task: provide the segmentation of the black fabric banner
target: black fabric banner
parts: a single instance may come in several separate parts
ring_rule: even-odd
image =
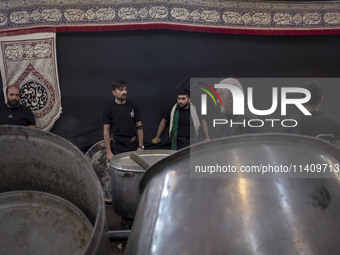
[[[216,34],[162,30],[145,30],[143,31],[94,32],[81,32],[57,33],[57,56],[63,111],[60,118],[50,131],[67,139],[76,145],[84,152],[98,141],[103,139],[102,112],[104,107],[113,97],[111,93],[111,82],[115,79],[124,79],[128,85],[128,98],[135,101],[141,108],[146,145],[151,144],[151,140],[156,133],[159,122],[165,111],[176,102],[176,91],[180,88],[189,87],[191,77],[317,77],[339,77],[340,35],[320,36],[261,36]],[[334,103],[338,98],[338,94],[332,94],[323,108],[336,115]],[[163,147],[168,146],[167,133],[166,129],[163,133]]]

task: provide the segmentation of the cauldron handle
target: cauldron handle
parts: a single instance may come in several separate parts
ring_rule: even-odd
[[[117,176],[124,177],[133,177],[135,174],[133,172],[129,172],[115,171],[115,173]]]
[[[145,170],[147,170],[150,166],[146,161],[135,152],[133,152],[130,154],[130,158],[138,164]]]

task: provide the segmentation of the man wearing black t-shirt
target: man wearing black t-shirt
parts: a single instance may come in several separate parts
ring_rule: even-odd
[[[103,119],[104,126],[103,127],[104,141],[106,146],[107,156],[107,160],[109,160],[116,154],[136,150],[144,150],[143,141],[143,131],[140,110],[136,103],[127,99],[127,86],[125,81],[121,80],[115,80],[112,85],[112,93],[115,98],[104,110]]]
[[[10,86],[6,88],[6,94],[7,104],[3,105],[0,109],[0,125],[14,125],[27,126],[33,128],[35,127],[35,120],[34,116],[32,112],[29,108],[25,106],[20,104],[20,89],[15,86]]]
[[[297,119],[298,125],[295,127],[288,131],[290,132],[310,136],[312,136],[324,139],[340,147],[340,123],[338,119],[334,116],[320,111],[323,101],[323,89],[321,84],[314,80],[305,83],[302,87],[310,91],[311,95],[311,99],[304,105],[311,115],[303,116]]]
[[[157,144],[161,141],[160,137],[166,126],[169,122],[169,135],[171,139],[171,149],[174,150],[180,149],[190,145],[190,143],[197,141],[198,131],[201,125],[206,140],[210,140],[208,133],[207,125],[205,120],[200,121],[200,120],[197,114],[195,106],[190,102],[190,90],[184,89],[177,92],[177,104],[174,105],[170,113],[163,117],[159,125],[157,133],[155,137],[152,141],[153,144]]]

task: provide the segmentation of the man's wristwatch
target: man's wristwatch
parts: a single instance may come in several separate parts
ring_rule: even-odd
[[[144,150],[145,146],[144,148],[144,145],[140,146],[137,146],[140,148]]]

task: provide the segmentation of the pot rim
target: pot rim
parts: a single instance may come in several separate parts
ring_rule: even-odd
[[[174,163],[185,159],[190,160],[190,155],[198,153],[202,151],[207,150],[207,146],[208,148],[215,147],[223,145],[225,147],[231,147],[237,144],[244,143],[258,143],[262,141],[271,141],[280,143],[285,144],[293,142],[292,144],[299,144],[301,143],[308,144],[339,159],[340,162],[340,148],[322,139],[310,136],[296,134],[278,133],[263,133],[259,134],[249,134],[237,135],[228,137],[224,137],[215,139],[205,142],[201,142],[188,146],[165,158],[160,160],[155,164],[151,166],[148,170],[143,176],[140,182],[139,187],[139,192],[142,194],[148,183],[154,176],[159,174],[160,172],[165,171]]]

